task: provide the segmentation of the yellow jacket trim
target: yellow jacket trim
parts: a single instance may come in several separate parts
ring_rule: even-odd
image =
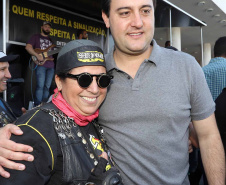
[[[41,110],[37,110],[25,124],[16,125],[20,127],[21,126],[28,126],[34,130],[41,136],[48,146],[50,150],[52,158],[52,171],[54,167],[54,159],[53,152],[50,145],[46,139],[37,129],[30,125],[27,124],[31,121],[30,120]]]

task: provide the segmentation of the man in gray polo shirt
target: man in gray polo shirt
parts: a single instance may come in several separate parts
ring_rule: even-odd
[[[104,0],[102,15],[106,25],[110,29],[115,42],[114,48],[106,57],[108,71],[114,76],[113,83],[109,89],[107,97],[100,110],[99,123],[103,126],[106,139],[112,153],[113,158],[121,172],[125,184],[156,185],[163,185],[167,184],[174,185],[189,184],[188,177],[188,149],[189,123],[192,121],[197,132],[204,165],[208,178],[209,184],[224,184],[225,168],[224,150],[216,124],[214,115],[215,105],[213,101],[202,70],[195,59],[191,56],[187,54],[159,47],[153,39],[154,29],[154,9],[152,0]]]
[[[202,70],[194,58],[184,53],[166,49],[159,47],[153,39],[154,31],[154,6],[155,0],[103,0],[103,18],[108,29],[111,28],[111,32],[115,42],[115,47],[106,57],[109,72],[113,74],[114,78],[106,99],[100,110],[100,114],[99,121],[104,130],[104,135],[110,148],[114,160],[120,171],[125,184],[154,185],[185,185],[189,184],[187,175],[188,171],[188,147],[189,123],[192,121],[197,132],[205,170],[210,184],[224,185],[225,166],[224,152],[218,129],[217,128],[214,115],[215,106],[204,77]],[[25,159],[25,155],[20,155],[20,159]],[[21,147],[20,150],[25,151],[26,147]],[[11,168],[16,168],[15,163]]]

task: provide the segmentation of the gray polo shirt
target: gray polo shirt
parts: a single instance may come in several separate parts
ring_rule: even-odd
[[[188,127],[191,120],[202,120],[214,113],[215,107],[202,70],[196,60],[191,56],[185,53],[162,48],[153,39],[153,49],[150,58],[144,61],[141,65],[134,79],[117,67],[113,58],[113,51],[106,56],[107,66],[108,70],[112,72],[114,78],[105,100],[100,110],[99,123],[104,127],[104,135],[110,148],[113,157],[120,171],[125,184],[154,185],[174,185],[189,184],[188,175],[189,164],[188,141],[189,131]]]

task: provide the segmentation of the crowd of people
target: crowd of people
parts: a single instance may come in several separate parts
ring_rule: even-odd
[[[74,184],[100,184],[117,185],[124,184],[189,185],[189,136],[194,129],[196,136],[207,181],[211,184],[225,185],[225,155],[221,137],[224,137],[224,132],[219,131],[215,117],[215,100],[214,96],[218,97],[224,87],[214,95],[215,90],[211,91],[212,83],[217,84],[219,79],[213,77],[216,70],[217,62],[222,63],[226,54],[217,53],[209,65],[214,65],[202,69],[194,57],[180,51],[159,46],[154,39],[154,29],[156,0],[141,0],[137,1],[121,0],[102,0],[102,17],[106,27],[110,29],[114,42],[114,46],[109,53],[104,56],[102,49],[94,42],[85,39],[72,41],[66,44],[60,51],[57,58],[55,81],[57,87],[54,92],[51,102],[34,108],[23,115],[13,124],[8,124],[0,129],[0,182],[6,185],[17,184],[37,184],[41,185]],[[35,39],[31,39],[26,47],[30,54],[36,56],[41,65],[44,57],[33,54]],[[43,35],[47,40],[51,25],[47,22],[41,26]],[[224,116],[222,109],[217,113],[219,122],[224,123]],[[79,35],[87,36],[87,33]],[[52,44],[46,44],[47,48]],[[224,107],[221,103],[218,107]],[[225,94],[225,90],[220,97]]]

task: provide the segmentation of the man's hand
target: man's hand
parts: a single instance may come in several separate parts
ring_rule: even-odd
[[[39,62],[42,63],[44,60],[43,56],[38,54],[36,56]]]
[[[188,151],[189,153],[193,152],[193,149],[191,140],[189,138],[189,144],[188,142],[189,146]]]
[[[10,178],[10,174],[6,171],[3,168],[3,167],[16,170],[24,170],[25,168],[26,167],[22,164],[13,162],[13,161],[10,160],[20,160],[33,161],[34,159],[33,155],[21,153],[24,152],[32,152],[33,150],[33,148],[29,146],[21,144],[18,144],[10,140],[11,134],[20,135],[24,134],[23,133],[20,128],[15,125],[11,124],[9,124],[4,127],[0,129],[0,175],[6,178]]]

